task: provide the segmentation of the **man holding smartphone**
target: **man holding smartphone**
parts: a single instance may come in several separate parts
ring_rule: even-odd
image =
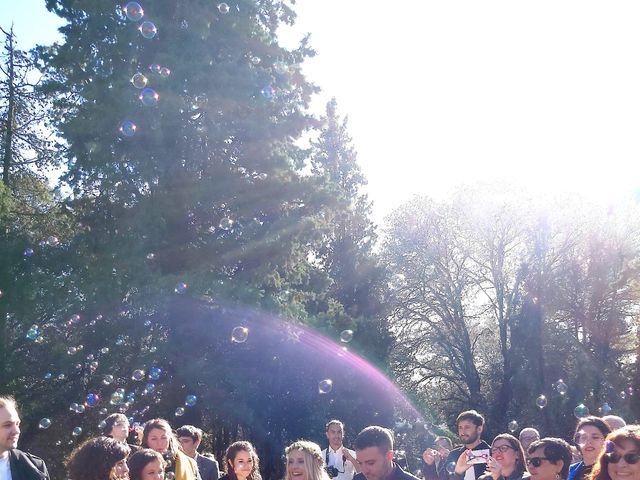
[[[484,418],[476,410],[470,410],[461,413],[457,418],[456,422],[458,434],[462,446],[452,450],[445,461],[441,462],[438,473],[441,480],[476,480],[486,471],[486,462],[490,455],[490,446],[480,438],[484,427]]]

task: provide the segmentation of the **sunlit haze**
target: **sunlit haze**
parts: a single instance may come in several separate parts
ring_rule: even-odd
[[[639,2],[546,1],[530,2],[497,1],[483,2],[394,2],[375,0],[302,0],[297,3],[298,22],[295,28],[282,30],[282,42],[291,47],[307,31],[318,54],[303,67],[307,76],[324,90],[313,106],[319,114],[330,97],[336,96],[340,114],[349,116],[349,131],[369,182],[368,191],[373,203],[377,221],[415,193],[440,197],[464,184],[501,179],[547,193],[556,191],[579,192],[594,200],[609,202],[640,192],[640,65],[637,60],[640,31],[636,26],[640,13]],[[56,27],[60,22],[52,15],[46,15],[43,1],[5,2],[0,8],[0,25],[7,29],[13,19],[21,46],[26,49],[36,42],[47,43],[57,38]]]

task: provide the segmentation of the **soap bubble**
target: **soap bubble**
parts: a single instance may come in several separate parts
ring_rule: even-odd
[[[97,406],[100,401],[100,396],[94,393],[88,393],[86,397],[86,405],[90,407],[94,407]]]
[[[556,389],[560,395],[565,395],[568,391],[568,387],[566,383],[561,379],[559,379],[556,385]]]
[[[105,420],[101,420],[98,424],[98,429],[102,431],[106,428],[107,424]],[[106,415],[106,412],[105,413]]]
[[[39,327],[36,325],[32,325],[26,334],[26,338],[30,340],[35,340],[39,337],[41,332],[40,331]]]
[[[288,66],[285,62],[281,61],[276,61],[273,65],[274,70],[277,74],[282,75],[286,74],[288,71]]]
[[[46,244],[50,246],[54,246],[58,245],[59,241],[59,239],[55,236],[49,236],[46,241]]]
[[[156,381],[160,379],[162,373],[162,369],[158,367],[150,367],[148,375],[149,379],[154,380]]]
[[[70,408],[69,406],[70,411],[76,412],[77,414],[78,404],[76,403],[71,403]]]
[[[446,471],[451,475],[453,475],[455,471],[456,464],[457,463],[452,461],[446,464]]]
[[[518,430],[519,426],[517,421],[515,420],[513,420],[508,423],[508,429],[511,433],[515,433]]]
[[[275,89],[270,85],[266,85],[268,86],[263,87],[261,91],[261,95],[266,99],[271,100],[275,95]]]
[[[258,65],[262,62],[261,61],[260,57],[254,56],[250,58],[250,60],[252,64],[257,66]]]
[[[66,375],[64,373],[60,373],[57,377],[57,379],[61,381],[66,379]]]
[[[131,84],[132,82],[133,86],[139,89],[146,87],[148,80],[146,76],[141,73],[138,72],[133,75],[131,79]]]
[[[537,397],[536,401],[536,405],[541,409],[547,406],[547,398],[543,395],[541,395]]]
[[[229,217],[224,217],[220,220],[219,224],[219,228],[226,231],[231,230],[234,224],[234,220]]]
[[[143,17],[144,13],[142,6],[138,3],[133,1],[126,4],[124,8],[124,12],[128,20],[135,22],[140,20]]]
[[[42,418],[39,423],[39,425],[38,425],[40,429],[48,429],[51,425],[52,421],[48,418]]]
[[[197,402],[197,396],[192,394],[185,396],[185,402],[184,400],[185,406],[193,407]]]
[[[248,328],[240,326],[238,326],[234,328],[233,327],[231,339],[233,343],[245,343],[248,338],[249,331]]]
[[[125,137],[131,137],[135,135],[137,128],[137,127],[133,122],[126,120],[122,122],[121,123],[118,129],[120,134]]]
[[[69,348],[68,346],[67,353],[69,355],[73,355],[77,353],[77,348],[74,346],[70,346]]]
[[[171,70],[167,67],[161,67],[159,71],[158,72],[161,77],[166,78],[171,75]]]
[[[80,426],[76,426],[72,431],[72,435],[76,437],[81,435],[83,431],[81,427]]]
[[[175,480],[175,474],[173,471],[169,471],[165,473],[165,480]]]
[[[230,9],[228,4],[226,3],[219,3],[217,7],[219,12],[222,14],[228,14]]]
[[[100,415],[106,415],[108,413],[108,409],[105,407],[104,407],[100,409],[99,412]]]
[[[121,346],[125,344],[126,343],[126,339],[124,335],[118,335],[115,342],[116,346]]]
[[[34,250],[32,248],[28,247],[23,251],[23,255],[26,257],[30,257],[34,254]]]
[[[188,284],[184,282],[178,282],[175,287],[174,290],[175,293],[180,294],[184,294],[187,292],[188,288]]]
[[[149,253],[146,255],[146,259],[149,261],[151,261],[155,260],[155,254],[153,253]]]
[[[318,383],[318,390],[320,394],[327,394],[331,392],[332,391],[333,383],[331,379],[324,379]]]
[[[144,379],[145,378],[145,374],[144,370],[140,369],[137,369],[132,372],[131,379],[135,381],[140,381]]]
[[[52,378],[52,376],[53,376],[51,372],[47,372],[46,374],[45,372],[44,379],[48,379],[47,380]]]
[[[599,409],[600,413],[603,415],[608,415],[611,413],[612,409],[612,407],[606,402],[602,404],[602,405]]]
[[[153,63],[155,64],[149,64],[149,70],[155,73],[159,74],[160,71],[162,67],[161,65]]]
[[[138,97],[142,104],[147,107],[152,107],[157,105],[159,99],[159,95],[156,91],[151,88],[146,88],[142,89]]]
[[[138,28],[141,34],[144,38],[149,39],[154,38],[157,33],[157,29],[154,23],[149,21],[143,21]]]
[[[123,403],[124,401],[124,392],[121,392],[119,388],[111,395],[110,399],[110,403],[113,405],[119,405]]]
[[[144,393],[147,394],[153,393],[155,390],[156,386],[155,384],[150,382],[145,385]]]
[[[341,342],[345,343],[349,343],[353,338],[354,331],[350,330],[343,330],[340,335],[340,338]]]
[[[589,410],[584,404],[580,404],[574,408],[574,416],[579,419],[589,416]]]
[[[177,407],[175,411],[175,416],[183,416],[185,412],[185,409],[182,407]]]
[[[108,347],[104,347],[99,351],[103,354],[108,354],[110,350]]]
[[[619,393],[619,397],[623,400],[626,399],[627,395],[625,391],[624,390]]]

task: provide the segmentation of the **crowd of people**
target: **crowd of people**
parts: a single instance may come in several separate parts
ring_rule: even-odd
[[[524,428],[518,438],[508,433],[497,435],[490,445],[482,439],[485,419],[477,412],[472,410],[459,414],[456,424],[461,445],[455,448],[448,437],[436,437],[433,447],[423,451],[422,480],[640,480],[640,425],[627,425],[618,417],[609,418],[585,417],[578,422],[573,440],[578,450],[573,451],[569,443],[559,438],[542,438],[534,428]],[[147,421],[139,433],[139,444],[128,444],[129,420],[122,414],[111,414],[102,424],[102,435],[87,440],[72,451],[66,462],[69,480],[261,480],[259,455],[249,441],[238,441],[228,445],[221,467],[212,455],[202,455],[198,451],[202,438],[202,430],[187,424],[174,431],[166,420],[158,418]],[[394,437],[390,430],[380,426],[367,426],[355,438],[353,451],[343,446],[344,426],[340,420],[332,420],[326,424],[327,449],[322,450],[317,443],[300,439],[285,448],[286,467],[284,480],[420,480],[394,461]],[[51,480],[45,462],[39,457],[17,449],[20,432],[20,419],[15,400],[10,397],[0,397],[0,480]]]

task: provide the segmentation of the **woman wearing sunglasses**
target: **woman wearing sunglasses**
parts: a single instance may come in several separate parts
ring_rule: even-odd
[[[593,469],[591,480],[640,480],[640,426],[636,425],[630,425],[619,429],[609,434],[605,442],[605,447]]]
[[[547,437],[533,443],[529,446],[528,453],[527,464],[532,480],[566,480],[572,457],[570,447],[568,443],[562,439]]]
[[[524,454],[521,444],[514,436],[505,433],[499,435],[494,438],[491,448],[491,455],[488,460],[486,473],[479,478],[479,480],[520,480],[529,478],[530,476],[525,463]]]
[[[607,424],[600,418],[593,416],[588,416],[580,420],[575,428],[574,442],[582,455],[582,461],[571,465],[568,476],[568,480],[586,480],[590,478],[592,469],[604,447],[605,438],[611,431]]]

